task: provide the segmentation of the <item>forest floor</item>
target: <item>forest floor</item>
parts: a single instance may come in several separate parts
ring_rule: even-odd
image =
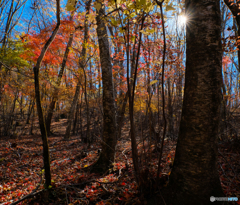
[[[100,141],[95,142],[89,147],[81,141],[80,136],[71,136],[70,140],[66,141],[62,138],[65,130],[66,120],[62,119],[54,123],[52,128],[54,135],[49,138],[49,146],[51,158],[52,188],[48,191],[44,190],[44,180],[42,152],[42,142],[40,134],[38,130],[38,125],[35,121],[34,135],[23,135],[15,139],[5,138],[0,138],[0,205],[8,205],[25,197],[27,198],[17,204],[43,205],[45,204],[56,205],[91,204],[104,205],[147,204],[146,198],[140,195],[134,178],[131,154],[131,145],[129,135],[129,129],[127,125],[123,126],[122,136],[117,145],[116,159],[112,170],[104,175],[91,174],[85,169],[90,165],[96,161],[100,147]],[[237,197],[240,199],[240,144],[229,142],[225,143],[219,142],[219,170],[220,178],[225,195],[229,197]],[[170,166],[175,154],[176,141],[165,140],[162,163],[162,172],[161,176],[162,182],[161,186],[163,187],[167,180],[171,170]],[[152,179],[156,178],[157,166],[157,152],[150,148],[152,161],[149,166],[149,172]],[[142,147],[139,143],[139,151],[141,152]],[[156,189],[152,192],[160,192]]]

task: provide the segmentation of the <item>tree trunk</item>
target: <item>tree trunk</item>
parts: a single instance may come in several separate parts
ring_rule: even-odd
[[[28,112],[27,117],[26,124],[29,124],[31,114],[34,106],[35,102],[34,100],[30,100]]]
[[[86,107],[87,123],[86,139],[88,144],[89,147],[90,145],[90,118],[89,114],[90,116],[89,109],[88,97],[87,92],[87,77],[86,72],[83,68],[84,76],[84,94]]]
[[[123,92],[119,98],[120,100],[118,101],[122,101],[121,106],[119,108],[118,115],[117,130],[117,140],[120,139],[121,135],[121,131],[123,126],[124,117],[125,113],[125,109],[127,104],[128,96],[128,90],[124,95]]]
[[[48,112],[46,122],[46,129],[49,137],[50,134],[51,120],[52,120],[53,112],[56,102],[58,98],[59,87],[61,83],[62,78],[66,64],[69,52],[72,45],[73,39],[73,33],[71,33],[65,50],[64,57],[62,63],[61,68],[59,72],[57,82],[53,92],[53,97],[48,109]],[[70,21],[72,21],[73,17],[71,14]]]
[[[81,80],[81,76],[80,74],[76,88],[75,93],[71,106],[70,111],[68,117],[66,132],[64,137],[65,139],[69,139],[70,137],[71,128],[74,118],[74,112],[76,107],[80,92]],[[90,8],[91,2],[91,0],[89,0],[86,4],[86,13],[84,25],[84,42],[82,48],[81,56],[79,62],[79,67],[84,70],[85,69],[86,59],[86,48],[88,40],[88,16]]]
[[[83,92],[81,95],[80,105],[79,112],[79,117],[80,121],[79,119],[80,129],[81,141],[83,141],[83,133],[82,118],[82,103],[83,105],[82,101],[83,103],[82,97],[83,99]]]
[[[33,135],[33,131],[32,133],[33,129],[34,115],[35,115],[34,112],[35,101],[33,101],[33,107],[32,112],[31,125],[29,131],[29,135]]]
[[[73,129],[72,132],[74,136],[76,133],[76,127],[78,120],[78,116],[80,104],[78,101],[77,106],[75,113],[75,117],[73,125]]]
[[[92,171],[93,172],[103,173],[107,171],[114,161],[115,156],[116,138],[116,126],[114,102],[113,84],[112,75],[112,67],[110,54],[109,47],[108,36],[104,20],[105,11],[101,2],[102,1],[97,2],[101,4],[101,8],[97,12],[96,21],[97,19],[97,31],[98,39],[100,54],[100,58],[102,73],[103,95],[103,132],[102,151],[98,160],[93,166]]]
[[[219,1],[211,0],[186,0],[185,4],[186,8],[186,14],[189,15],[189,22],[187,25],[186,44],[186,71],[184,97],[181,122],[175,157],[174,164],[170,178],[169,188],[174,191],[171,204],[211,204],[210,199],[211,196],[220,197],[224,196],[222,190],[219,178],[217,163],[217,147],[218,131],[221,97],[221,66],[222,62],[220,12],[220,8]],[[219,202],[220,205],[225,202]]]
[[[4,136],[8,136],[10,135],[10,131],[12,127],[13,122],[13,118],[16,105],[17,97],[18,99],[18,92],[19,94],[18,90],[15,94],[15,97],[13,102],[12,107],[9,112],[7,118],[6,116],[6,120],[4,120],[4,133],[3,131]]]
[[[169,138],[170,136],[170,139],[173,139],[174,132],[173,119],[173,103],[172,94],[171,85],[170,78],[167,79],[168,87],[167,85],[168,91],[167,89],[168,96],[168,100],[167,104],[168,110],[168,117],[167,130],[167,134]]]
[[[43,48],[39,57],[38,57],[36,66],[33,68],[34,72],[35,90],[35,94],[37,109],[39,121],[39,124],[42,137],[43,145],[43,156],[45,175],[45,186],[47,189],[51,185],[51,181],[50,162],[50,157],[49,152],[48,139],[45,125],[42,107],[41,102],[40,89],[39,76],[39,72],[41,64],[42,61],[50,45],[54,39],[59,29],[60,25],[60,0],[56,0],[57,8],[57,24],[51,36],[46,43]]]

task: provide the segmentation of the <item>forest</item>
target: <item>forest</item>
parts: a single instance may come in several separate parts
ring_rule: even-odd
[[[41,205],[174,205],[240,204],[240,0],[66,0],[0,0],[0,173],[0,205],[18,204]]]

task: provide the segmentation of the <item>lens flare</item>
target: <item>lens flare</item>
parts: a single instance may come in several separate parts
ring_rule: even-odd
[[[181,25],[185,25],[187,22],[187,17],[184,15],[180,15],[178,19],[178,23]]]

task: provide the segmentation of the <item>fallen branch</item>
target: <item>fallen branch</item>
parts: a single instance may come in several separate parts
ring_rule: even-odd
[[[39,193],[40,193],[43,191],[41,190],[37,192],[35,191],[34,191],[31,193],[27,195],[21,199],[20,199],[17,201],[10,204],[11,205],[15,205],[25,200],[26,199],[31,198]]]

